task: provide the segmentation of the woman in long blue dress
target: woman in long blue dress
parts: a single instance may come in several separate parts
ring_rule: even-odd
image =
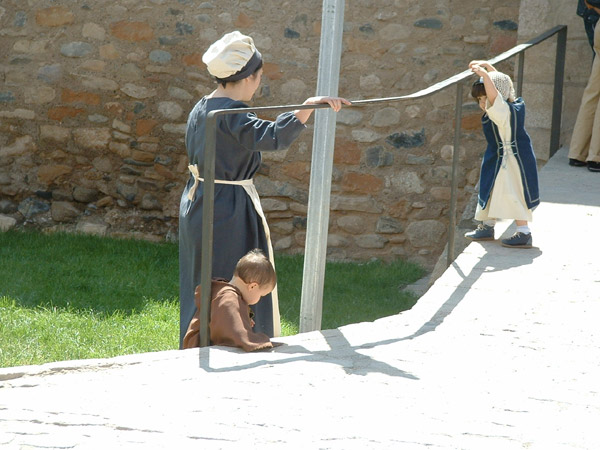
[[[273,259],[267,225],[252,178],[260,168],[262,151],[276,151],[288,148],[305,128],[305,124],[313,110],[308,109],[280,114],[274,121],[262,120],[252,113],[223,115],[218,118],[216,145],[213,246],[212,276],[229,280],[239,259],[253,248],[260,248]],[[194,291],[200,283],[202,243],[204,151],[206,115],[215,109],[245,108],[260,85],[262,73],[262,59],[251,38],[235,31],[225,35],[208,49],[203,58],[210,74],[217,79],[218,86],[212,93],[202,98],[194,107],[188,117],[186,136],[186,147],[189,160],[190,177],[181,197],[179,224],[180,299],[180,343],[195,312]],[[278,336],[280,331],[278,304],[275,291],[254,306],[255,331],[264,333],[271,337]],[[349,101],[336,97],[310,97],[303,104],[328,103],[336,112]]]

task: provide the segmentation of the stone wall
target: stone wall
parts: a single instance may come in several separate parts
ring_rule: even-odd
[[[3,0],[0,6],[0,209],[4,222],[55,230],[77,230],[115,236],[137,236],[157,240],[176,239],[179,198],[188,174],[183,140],[187,113],[196,101],[214,88],[200,57],[211,43],[234,28],[252,36],[265,59],[263,83],[253,104],[258,106],[298,103],[315,93],[320,33],[321,1],[218,0]],[[417,100],[345,109],[338,115],[330,219],[329,256],[336,259],[409,258],[432,268],[447,239],[455,96],[454,88]],[[470,59],[491,57],[517,44],[519,0],[466,2],[406,0],[359,0],[346,2],[340,94],[351,100],[402,95],[417,91],[465,69]],[[309,130],[288,150],[267,155],[256,181],[273,233],[276,250],[303,253],[313,129],[309,122]],[[459,177],[459,212],[469,200],[476,184],[483,145],[478,112],[466,89]]]

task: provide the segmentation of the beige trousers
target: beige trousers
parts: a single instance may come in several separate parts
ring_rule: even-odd
[[[591,73],[589,77],[588,83],[584,91],[576,121],[569,149],[569,153],[568,157],[582,161],[589,161],[600,162],[600,29],[598,33],[594,33],[594,48],[596,55],[593,62]]]

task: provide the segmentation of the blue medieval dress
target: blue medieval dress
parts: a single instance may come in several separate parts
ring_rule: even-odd
[[[266,222],[252,179],[261,166],[261,152],[287,149],[306,127],[290,112],[280,114],[274,121],[258,119],[254,113],[244,113],[219,116],[217,121],[215,178],[212,278],[231,279],[238,260],[253,248],[261,248],[272,261],[273,256]],[[185,139],[190,171],[190,177],[181,197],[179,223],[180,305],[180,345],[196,310],[194,295],[196,286],[200,284],[202,244],[204,154],[205,136],[205,120],[208,112],[218,109],[245,108],[247,104],[224,97],[204,97],[195,106],[189,114]],[[270,337],[278,336],[280,332],[279,313],[276,290],[264,297],[253,307],[255,324],[254,331],[264,333]]]
[[[486,104],[486,111],[482,118],[483,131],[487,141],[487,145],[481,167],[479,193],[475,219],[481,221],[492,219],[532,220],[532,211],[540,202],[536,159],[530,138],[524,127],[525,115],[525,104],[521,97],[512,102],[507,102],[498,94],[493,105]]]

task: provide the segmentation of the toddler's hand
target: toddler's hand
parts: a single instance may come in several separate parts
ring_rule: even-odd
[[[475,65],[470,66],[472,72],[476,74],[481,77],[486,71],[479,65],[473,64]]]
[[[473,72],[478,73],[473,68],[478,67],[480,71],[482,71],[491,72],[496,70],[488,61],[484,60],[474,60],[469,63],[469,67]]]
[[[474,60],[469,63],[469,68],[471,68],[474,66],[485,66],[487,63],[487,61],[483,60]]]

